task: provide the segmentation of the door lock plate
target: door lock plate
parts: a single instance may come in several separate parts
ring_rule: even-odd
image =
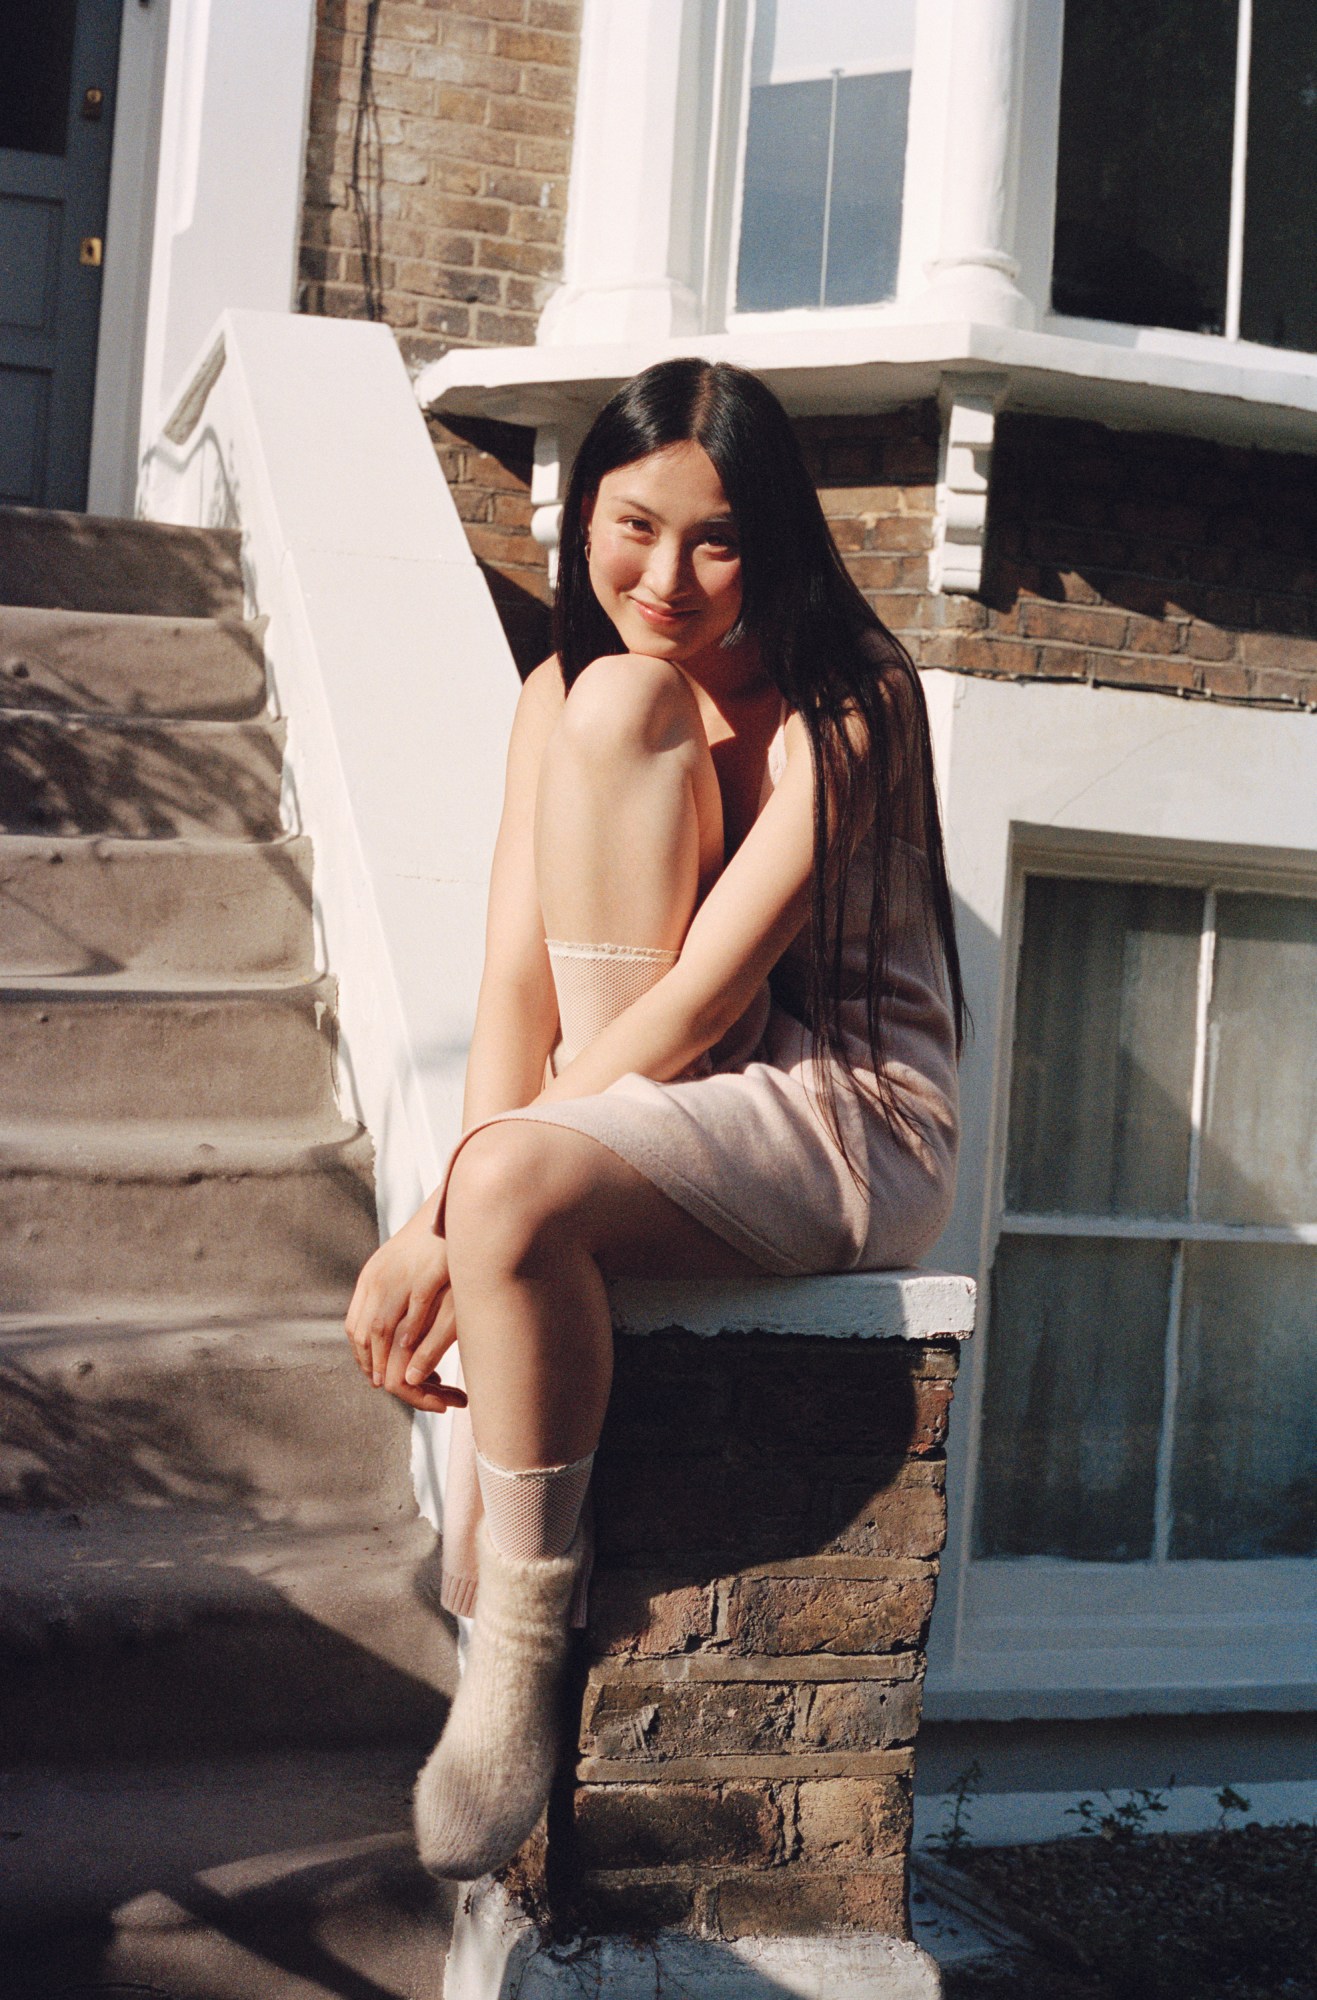
[[[86,236],[81,241],[79,251],[79,261],[82,266],[99,267],[103,264],[103,239],[98,236]]]

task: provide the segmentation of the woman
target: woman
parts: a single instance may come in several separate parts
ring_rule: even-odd
[[[784,411],[764,386],[742,370],[692,359],[661,363],[622,387],[588,432],[564,506],[554,654],[526,680],[515,719],[491,883],[486,957],[467,1075],[463,1136],[438,1192],[364,1267],[346,1323],[361,1366],[374,1382],[422,1411],[459,1408],[467,1399],[433,1372],[457,1338],[476,1448],[455,1434],[445,1521],[446,1603],[475,1617],[469,1661],[444,1734],[417,1782],[416,1819],[422,1858],[436,1874],[473,1878],[511,1857],[542,1811],[554,1763],[553,1711],[571,1607],[586,1569],[579,1519],[610,1388],[612,1339],[604,1279],[612,1274],[723,1279],[917,1262],[942,1229],[952,1195],[962,998],[922,690],[907,656],[866,605],[839,560]]]

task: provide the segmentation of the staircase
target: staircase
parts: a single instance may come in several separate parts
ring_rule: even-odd
[[[309,844],[280,825],[283,723],[268,716],[260,621],[245,620],[237,534],[0,509],[0,1762],[0,1996],[140,1986],[219,1999],[438,1992],[444,1925],[405,1838],[409,1780],[441,1721],[453,1661],[430,1600],[434,1541],[411,1500],[406,1412],[362,1383],[341,1331],[353,1277],[376,1240],[370,1141],[335,1102],[334,982],[314,969]]]

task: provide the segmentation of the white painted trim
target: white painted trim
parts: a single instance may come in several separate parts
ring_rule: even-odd
[[[662,1931],[642,1944],[620,1936],[578,1938],[560,1947],[550,1944],[503,1887],[487,1876],[464,1891],[458,1906],[444,1980],[444,2000],[580,2000],[584,1994],[606,1995],[608,2000],[654,2000],[657,1994],[698,1996],[703,2000],[910,2000],[938,2000],[942,1982],[935,1962],[916,1945],[872,1933],[807,1937],[748,1937],[724,1941],[699,1939],[677,1931]]]
[[[706,1336],[742,1331],[848,1338],[924,1340],[949,1337],[964,1341],[974,1330],[976,1292],[970,1279],[947,1273],[920,1270],[742,1281],[732,1284],[628,1280],[611,1286],[615,1329],[622,1333],[638,1334],[675,1328]]]
[[[809,331],[739,323],[734,332],[672,335],[520,348],[454,350],[421,372],[415,387],[424,407],[535,425],[554,421],[559,411],[598,407],[619,384],[655,361],[683,353],[736,362],[763,376],[793,414],[862,414],[936,396],[947,374],[1002,371],[1011,379],[1005,407],[1083,418],[1127,428],[1163,428],[1247,445],[1317,452],[1317,358],[1204,336],[1121,338],[1122,329],[1051,318],[1038,330],[976,322],[918,321],[892,313],[880,320],[822,315]]]
[[[87,504],[89,514],[132,516],[135,503],[147,303],[149,293],[168,21],[166,0],[150,6],[124,0],[115,101],[115,119],[105,240],[106,247],[97,354]]]
[[[1225,322],[1225,338],[1236,342],[1240,337],[1245,239],[1246,189],[1253,18],[1253,0],[1238,0],[1236,63],[1234,103]]]

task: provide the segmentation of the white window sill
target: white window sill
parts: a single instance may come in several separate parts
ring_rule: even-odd
[[[1000,373],[1006,406],[1130,427],[1158,427],[1257,446],[1317,451],[1317,358],[1211,337],[1053,319],[1037,330],[961,321],[913,322],[889,308],[855,317],[820,313],[809,325],[786,327],[772,314],[760,326],[748,317],[729,332],[656,341],[454,350],[419,373],[414,388],[423,408],[538,427],[565,422],[579,425],[620,383],[656,360],[693,353],[746,366],[765,378],[794,415],[857,415],[935,396],[945,375]]]

